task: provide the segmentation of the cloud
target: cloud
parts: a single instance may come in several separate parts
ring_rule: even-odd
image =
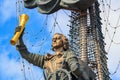
[[[16,15],[16,3],[15,5],[16,1],[17,0],[9,0],[11,1],[7,0],[2,0],[4,1],[0,1],[2,5],[1,4],[1,8],[0,15],[1,15],[0,19],[1,23],[4,23],[5,22],[12,17],[15,17]]]
[[[20,55],[14,46],[13,46],[8,43],[5,42],[9,41],[9,39],[6,35],[5,37],[0,37],[0,43],[1,41],[0,46],[0,50],[1,48],[0,53],[0,80],[24,80],[24,76],[23,71],[20,71],[23,69],[22,64],[22,62],[20,58],[19,60],[20,56]],[[31,66],[31,70],[32,68],[33,70],[32,74],[29,69],[28,71],[28,66],[30,66],[27,61],[24,60],[25,66],[25,70],[26,74],[25,74],[27,79],[30,80],[30,76],[32,78],[33,73],[34,75],[34,79],[32,80],[39,80],[37,79],[38,77],[38,76],[42,75],[41,71],[42,70],[35,67]],[[40,77],[42,78],[44,77]],[[44,79],[40,79],[42,80]]]
[[[20,71],[21,69],[20,70],[20,65],[18,61],[17,63],[15,59],[9,59],[8,54],[9,56],[9,51],[5,51],[5,50],[1,52],[0,55],[0,73],[1,71],[0,78],[2,80],[9,80],[7,79],[12,80],[12,79],[15,80],[22,80],[21,76],[22,78],[22,72]]]
[[[10,48],[8,49],[5,47],[9,45],[7,45],[5,46],[0,47],[2,49],[0,53],[0,73],[1,71],[0,76],[0,80],[24,80],[24,76],[23,71],[20,70],[23,70],[22,63],[21,59],[18,59],[18,57],[21,57],[17,54],[17,57],[13,56],[16,55],[17,52],[18,54],[17,50],[16,53],[14,50],[16,49],[12,48],[8,47]],[[40,78],[40,77],[37,76],[41,76],[41,78],[43,78],[42,76],[43,74],[42,75],[42,70],[39,68],[34,66],[33,68],[33,65],[29,65],[29,63],[28,62],[24,60],[25,70],[25,74],[27,79],[33,78],[32,75],[34,74],[34,80],[39,80],[36,78]],[[28,67],[30,67],[30,70],[28,70]],[[42,80],[44,79],[42,79],[40,79]]]

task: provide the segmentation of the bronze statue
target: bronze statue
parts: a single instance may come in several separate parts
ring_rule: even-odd
[[[57,33],[53,36],[52,41],[52,50],[55,52],[54,55],[49,54],[49,53],[46,55],[34,54],[28,51],[22,39],[22,34],[16,47],[17,47],[18,51],[20,52],[21,56],[29,62],[44,69],[46,69],[47,78],[45,79],[50,80],[92,80],[94,79],[90,79],[88,75],[84,70],[83,72],[83,68],[80,68],[84,66],[82,65],[80,65],[78,59],[76,55],[73,51],[69,50],[68,43],[68,39],[62,34]]]

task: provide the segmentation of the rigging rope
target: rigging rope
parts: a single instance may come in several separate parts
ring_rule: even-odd
[[[102,8],[103,12],[102,10],[103,14],[103,15],[105,26],[105,31],[104,33],[105,37],[107,32],[109,38],[111,41],[107,51],[109,52],[110,48],[112,44],[112,43],[117,44],[119,44],[120,42],[116,42],[112,40],[114,40],[115,33],[116,35],[116,31],[120,26],[120,24],[118,24],[119,22],[120,15],[119,17],[117,21],[117,22],[116,26],[113,27],[109,21],[109,17],[111,13],[110,14],[111,8],[110,10],[111,6],[111,0],[109,0],[109,4],[107,0],[105,0],[105,2],[102,0],[101,0]],[[113,36],[111,38],[110,36],[108,27],[111,28],[115,29],[114,30]],[[108,8],[109,9],[106,8],[107,6]],[[106,13],[106,11],[107,11],[107,12]]]
[[[30,76],[31,80],[35,80],[33,71],[32,70],[30,63],[29,63],[28,67],[29,73],[30,75],[30,72],[32,77],[31,78]]]
[[[42,28],[35,34],[31,34],[32,38],[39,39],[37,37],[41,32],[42,34],[41,35],[45,36],[43,37],[47,36],[47,37],[42,39],[42,43],[41,41],[40,43],[36,45],[32,45],[32,47],[41,47],[40,50],[41,52],[41,49],[44,49],[43,46],[49,38],[49,36],[53,33],[54,35],[56,25],[62,34],[64,32],[62,31],[60,26],[59,25],[58,21],[57,20],[57,12],[55,16],[53,14],[52,17],[54,18],[54,22],[51,30],[48,35],[45,35],[44,25],[43,27],[42,25]],[[106,24],[106,27],[107,28],[105,28],[108,33],[108,28],[107,27],[110,26],[115,29],[114,33],[112,37],[113,38],[109,37],[110,38],[112,43],[111,42],[111,45],[114,41],[113,42],[114,36],[116,33],[116,29],[120,27],[120,25],[116,25],[115,27],[112,27],[109,21],[110,11],[111,10],[112,10],[111,4],[111,0],[109,2],[109,4],[105,4],[103,1],[103,0],[102,1],[103,3],[103,7],[104,11],[103,9],[104,16],[104,20]],[[47,15],[45,20],[45,24],[43,24],[47,26],[48,15]],[[109,6],[108,7],[108,14],[106,11],[105,5]],[[63,11],[67,16],[69,16],[64,10]],[[119,8],[115,10],[112,11],[118,11],[120,8]],[[110,44],[109,48],[109,50],[111,46]],[[106,2],[108,1],[106,0],[105,0]],[[29,69],[31,69],[30,66]],[[23,10],[24,12],[24,9]],[[31,30],[32,32],[32,29]],[[25,72],[24,73],[25,75]]]
[[[119,62],[115,70],[111,75],[115,75],[117,72],[119,68],[120,64],[120,59]]]
[[[62,10],[69,18],[70,16],[65,10]]]
[[[19,20],[20,14],[24,11],[22,10],[21,12],[21,6],[22,2],[23,1],[19,0],[16,2],[16,14],[17,18],[16,16],[17,25],[19,25]],[[24,80],[27,80],[25,70],[25,66],[24,61],[21,57],[22,61],[21,59],[21,71],[23,71]]]
[[[22,59],[22,65],[21,63],[22,66],[21,71],[23,71],[24,80],[27,80],[25,70],[25,66],[23,58]]]
[[[63,34],[63,31],[62,31],[60,26],[59,25],[57,21],[57,15],[56,13],[56,17],[53,15],[52,15],[54,19],[55,22],[53,23],[57,25],[61,33]]]
[[[106,6],[108,6],[112,11],[116,11],[115,12],[120,10],[120,8],[113,9],[111,6],[112,5],[108,3],[107,0],[105,0],[106,4]],[[111,1],[110,0],[110,2],[111,2]]]
[[[110,44],[108,48],[108,53],[113,42],[113,40],[117,30],[117,28],[115,28],[113,35],[111,39],[111,40]],[[120,14],[119,17],[117,21],[116,26],[118,26],[120,19]]]

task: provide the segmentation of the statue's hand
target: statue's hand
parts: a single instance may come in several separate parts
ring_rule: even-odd
[[[20,32],[21,28],[21,26],[17,26],[15,30],[15,31],[14,35],[16,32]]]
[[[23,34],[24,34],[24,30],[23,30],[19,38],[17,45],[24,45],[22,38]],[[21,28],[21,26],[18,26],[17,28],[16,26],[15,33],[17,32],[20,32]]]

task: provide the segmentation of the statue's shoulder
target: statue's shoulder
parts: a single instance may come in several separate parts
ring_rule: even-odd
[[[50,60],[55,56],[53,55],[48,53],[48,54],[44,56],[45,61]]]
[[[66,59],[74,57],[76,57],[76,53],[75,55],[74,51],[70,50],[68,50],[64,52],[64,55]]]
[[[76,55],[74,51],[70,50],[68,50],[64,52],[66,53],[64,54],[71,55]]]
[[[65,51],[65,53],[71,54],[75,54],[74,51],[70,50],[66,50],[68,51]]]

